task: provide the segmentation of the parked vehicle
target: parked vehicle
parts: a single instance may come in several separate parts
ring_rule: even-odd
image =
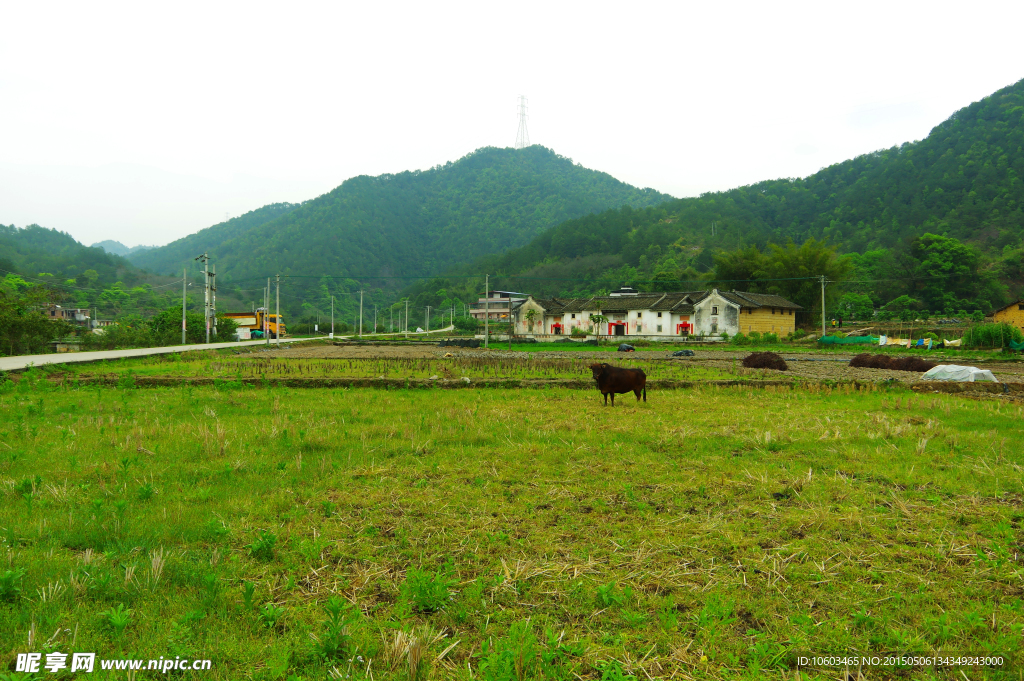
[[[286,326],[283,321],[283,316],[271,313],[265,308],[259,308],[251,312],[239,312],[225,313],[224,317],[234,320],[238,327],[238,334],[240,339],[260,338],[267,337],[263,334],[269,334],[270,338],[284,337],[287,333]]]

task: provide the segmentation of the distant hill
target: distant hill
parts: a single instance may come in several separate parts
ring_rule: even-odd
[[[110,254],[125,257],[133,253],[141,252],[155,248],[155,246],[150,246],[140,245],[133,247],[128,247],[118,241],[112,240],[105,240],[91,245],[92,248],[101,248]]]
[[[162,274],[171,273],[202,252],[209,252],[223,283],[273,274],[361,277],[432,274],[483,255],[521,246],[539,233],[566,220],[628,204],[640,208],[672,198],[652,190],[634,188],[602,172],[586,169],[544,147],[534,146],[523,150],[483,148],[459,160],[427,170],[351,178],[329,193],[298,205],[275,204],[207,229],[163,247],[130,256],[133,263]]]
[[[933,129],[926,138],[838,163],[802,179],[780,179],[669,202],[645,210],[619,209],[569,220],[541,233],[524,246],[480,259],[451,273],[488,272],[516,276],[498,284],[552,296],[658,279],[687,279],[714,270],[714,253],[773,243],[824,239],[854,259],[858,278],[879,281],[846,288],[870,294],[877,305],[903,294],[938,305],[948,281],[937,264],[961,242],[965,245],[951,261],[970,264],[970,272],[961,276],[995,279],[1002,283],[969,293],[969,286],[945,296],[943,306],[975,305],[983,308],[1019,294],[1024,282],[1024,80],[961,109]],[[418,304],[436,304],[432,290],[446,286],[448,295],[459,288],[457,280],[431,282],[411,289]],[[957,241],[919,240],[926,232]],[[928,276],[921,275],[929,261],[934,265]]]
[[[50,281],[55,284],[62,284],[68,280],[80,278],[83,273],[90,270],[95,271],[95,276],[90,275],[91,285],[101,288],[120,280],[127,284],[139,282],[146,277],[122,257],[108,253],[102,248],[84,246],[68,234],[36,225],[30,225],[24,228],[0,225],[0,271],[0,279],[7,272],[14,272],[36,280]]]

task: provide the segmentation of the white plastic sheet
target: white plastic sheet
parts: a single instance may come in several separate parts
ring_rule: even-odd
[[[990,370],[958,365],[939,365],[929,370],[922,376],[922,380],[967,382],[986,381],[998,382]]]

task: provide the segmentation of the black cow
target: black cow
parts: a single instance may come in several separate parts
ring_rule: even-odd
[[[642,393],[644,402],[646,402],[646,374],[640,369],[627,369],[614,367],[606,363],[597,363],[590,366],[599,390],[604,396],[606,406],[608,402],[608,395],[611,394],[612,400],[612,406],[614,406],[614,395],[633,392],[639,403]]]

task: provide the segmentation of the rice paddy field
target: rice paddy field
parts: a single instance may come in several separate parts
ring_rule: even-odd
[[[51,382],[32,370],[0,389],[0,679],[157,678],[163,672],[120,670],[18,672],[18,654],[78,653],[93,652],[99,660],[210,660],[210,669],[169,671],[183,679],[565,680],[694,679],[1020,679],[1024,612],[1024,437],[1020,404],[914,393],[895,384],[828,387],[814,382],[762,389],[741,386],[649,391],[647,403],[621,398],[615,408],[603,407],[597,391],[561,389],[457,390],[252,387],[236,384],[142,388]],[[189,376],[208,371],[243,372],[233,359],[183,358],[178,361],[141,361],[130,370]],[[398,366],[395,373],[437,371],[430,364]],[[850,662],[853,655],[876,656],[878,664]],[[359,369],[370,375],[386,367],[367,363]],[[580,370],[569,364],[551,369],[560,375]]]
[[[404,357],[386,356],[368,357],[294,356],[308,348],[295,348],[271,354],[200,351],[77,365],[73,364],[46,368],[48,374],[73,379],[140,377],[169,377],[183,381],[198,378],[240,381],[287,379],[326,379],[351,378],[424,380],[432,378],[454,380],[468,378],[472,381],[502,379],[523,380],[590,379],[589,364],[608,360],[583,357],[539,358],[521,355],[512,357],[492,357],[473,351],[457,354],[434,348],[424,356]],[[734,357],[713,367],[693,362],[666,361],[663,352],[658,357],[622,356],[614,357],[618,366],[642,368],[650,380],[731,380],[747,378],[767,378],[769,374],[742,368],[742,356]],[[327,354],[319,349],[312,349],[318,354]]]

